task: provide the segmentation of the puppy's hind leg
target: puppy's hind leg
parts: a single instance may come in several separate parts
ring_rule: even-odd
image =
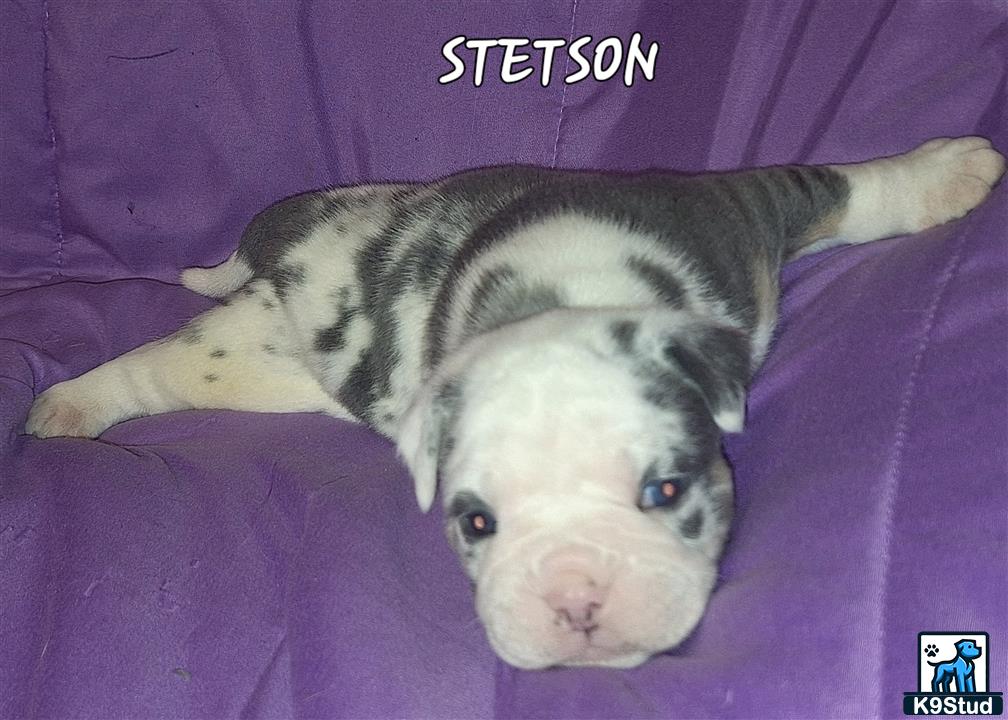
[[[98,437],[107,427],[130,418],[192,408],[212,408],[270,412],[322,412],[350,420],[352,416],[326,393],[299,359],[298,353],[287,332],[284,312],[277,297],[266,281],[253,281],[224,305],[209,310],[192,321],[186,328],[164,339],[143,345],[72,380],[52,386],[37,398],[27,417],[26,431],[41,438],[56,436]]]
[[[1005,171],[1005,158],[983,137],[935,138],[906,153],[855,164],[828,166],[846,179],[849,189],[846,207],[812,230],[796,254],[802,254],[843,242],[862,243],[893,236],[918,232],[962,217],[984,200]]]

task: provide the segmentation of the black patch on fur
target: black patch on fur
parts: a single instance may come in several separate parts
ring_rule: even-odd
[[[675,458],[675,466],[667,470],[678,473],[692,474],[704,468],[720,449],[720,432],[701,393],[678,373],[666,367],[646,364],[638,371],[644,382],[643,393],[644,399],[658,408],[675,414],[682,426],[688,446],[670,448],[669,455]]]
[[[687,299],[682,285],[669,270],[646,259],[634,256],[626,260],[626,266],[648,284],[662,302],[672,307],[677,308],[681,307]]]
[[[445,324],[458,287],[474,260],[525,225],[571,212],[647,235],[689,261],[690,280],[703,284],[738,320],[752,329],[757,321],[755,290],[757,265],[774,273],[805,231],[845,203],[850,190],[842,175],[825,168],[784,168],[691,177],[665,172],[648,172],[631,175],[585,173],[515,166],[471,171],[452,176],[434,184],[340,194],[340,190],[301,194],[284,200],[258,214],[244,232],[238,253],[258,277],[271,278],[282,300],[287,289],[302,279],[284,261],[291,247],[303,241],[321,222],[333,222],[336,234],[351,230],[346,215],[388,201],[390,214],[386,227],[365,241],[355,260],[357,277],[362,290],[361,307],[373,327],[374,339],[342,387],[341,400],[363,420],[376,401],[388,395],[388,377],[399,361],[398,329],[390,307],[407,288],[433,294],[433,307],[428,317],[423,358],[426,370],[435,367],[445,352]],[[630,265],[667,304],[682,302],[681,285],[659,265],[637,261]],[[560,303],[555,288],[526,288],[503,315],[515,317]],[[323,344],[339,345],[339,315]],[[486,328],[505,320],[492,318]]]
[[[441,184],[439,194],[444,204],[443,212],[447,219],[457,222],[456,218],[465,217],[466,226],[462,230],[460,240],[450,256],[444,259],[445,264],[427,323],[424,362],[429,369],[437,365],[444,352],[446,321],[455,293],[468,265],[499,239],[502,218],[509,217],[513,208],[520,207],[533,188],[539,188],[551,178],[561,175],[558,171],[527,166],[510,166],[469,171],[447,178]]]
[[[485,271],[477,283],[470,298],[470,315],[477,315],[489,302],[495,295],[499,294],[504,287],[515,282],[517,278],[517,274],[511,267],[504,265]]]
[[[362,351],[357,362],[350,370],[337,391],[338,398],[352,413],[366,422],[374,425],[374,404],[391,393],[391,373],[400,360],[398,341],[399,324],[392,306],[407,284],[405,274],[393,270],[394,251],[404,227],[408,224],[408,211],[403,205],[393,210],[391,222],[384,230],[364,243],[354,258],[355,270],[361,293],[361,308],[368,318],[372,331],[370,345]],[[324,340],[329,342],[335,338],[329,337]]]
[[[384,227],[362,243],[354,258],[355,272],[360,292],[359,307],[372,329],[371,344],[365,348],[336,393],[341,402],[360,419],[371,422],[376,404],[391,393],[389,377],[401,360],[399,345],[399,320],[392,308],[405,291],[430,296],[454,281],[448,277],[458,249],[498,210],[514,200],[522,189],[516,178],[537,176],[549,171],[526,168],[496,168],[491,170],[467,172],[427,186],[395,187],[388,197],[389,218]],[[438,302],[435,295],[433,312],[428,321],[425,354],[441,340],[431,340]],[[546,302],[540,295],[535,302]]]
[[[437,461],[440,468],[455,447],[458,418],[461,410],[462,394],[461,380],[452,379],[445,382],[435,397],[432,421],[436,424],[437,432],[431,434],[436,446],[428,450],[437,453]]]
[[[635,321],[625,320],[612,323],[610,327],[610,332],[618,347],[621,352],[631,356],[634,352],[635,338],[640,325]]]
[[[750,346],[748,338],[739,331],[712,325],[699,325],[669,337],[662,347],[664,359],[700,391],[712,415],[731,409],[741,402],[750,376]]]
[[[276,307],[275,303],[271,300],[265,297],[261,302],[262,307],[267,310],[271,310]]]
[[[436,195],[416,199],[414,188],[401,188],[392,196],[390,220],[382,230],[364,243],[354,258],[356,275],[361,293],[359,308],[366,315],[372,329],[371,344],[364,349],[337,392],[338,399],[354,414],[366,422],[372,422],[375,404],[391,394],[390,376],[402,358],[399,346],[399,319],[393,308],[404,292],[417,289],[425,291],[437,286],[446,269],[453,246],[440,233],[447,221],[443,198]],[[409,238],[410,233],[420,223],[432,226],[417,238]],[[397,253],[403,243],[409,243],[401,253]]]
[[[563,302],[557,289],[539,285],[530,285],[522,282],[514,270],[506,266],[500,266],[484,272],[472,293],[467,311],[467,329],[469,333],[488,332],[512,322],[516,322],[549,310],[561,307]]]
[[[756,301],[757,270],[776,273],[783,258],[793,249],[792,243],[829,214],[844,205],[848,191],[844,177],[826,168],[801,168],[771,169],[690,177],[668,172],[648,172],[632,175],[514,170],[511,176],[502,168],[496,178],[507,178],[512,187],[504,203],[466,238],[453,260],[429,323],[426,362],[433,367],[443,354],[444,320],[457,286],[469,265],[491,248],[524,226],[563,214],[577,214],[649,236],[679,256],[688,257],[690,278],[702,285],[750,330],[758,320]],[[681,300],[681,289],[662,268],[640,266],[636,268],[667,303]],[[489,182],[486,178],[473,175],[465,178],[477,185]]]
[[[289,289],[297,287],[304,283],[306,277],[307,271],[303,264],[297,263],[295,264],[285,264],[278,267],[274,270],[272,277],[273,285],[277,296],[281,299],[285,299]]]
[[[292,246],[304,241],[319,222],[325,218],[329,208],[322,192],[308,192],[283,199],[257,214],[245,229],[239,243],[238,256],[248,264],[256,277],[271,278]]]
[[[367,348],[362,352],[358,361],[350,370],[337,391],[338,398],[353,414],[374,426],[373,408],[376,401],[389,395],[391,390],[390,379],[391,371],[398,358],[398,353],[394,348],[394,329],[387,328],[383,331],[375,330],[379,337]],[[387,349],[389,354],[383,353]]]
[[[368,207],[384,202],[386,197],[408,196],[413,190],[409,185],[389,192],[387,186],[363,191],[356,187],[352,193],[338,188],[299,194],[280,201],[255,216],[244,232],[237,253],[252,269],[254,278],[266,278],[274,284],[278,298],[282,301],[291,287],[303,281],[306,267],[286,262],[291,248],[306,240],[316,228],[325,223],[334,223],[335,234],[348,231],[349,225],[345,215],[349,212],[367,211]],[[263,307],[269,311],[276,303],[263,299]]]
[[[256,294],[256,290],[251,284],[247,284],[241,289],[241,293],[246,296],[253,296]]]
[[[705,517],[705,515],[702,509],[698,508],[680,522],[680,531],[683,536],[688,539],[696,539],[702,533]]]
[[[475,534],[468,526],[469,521],[467,516],[478,513],[495,523],[493,511],[485,501],[475,493],[471,491],[460,491],[453,496],[448,504],[444,517],[445,531],[451,545],[463,560],[465,565],[470,565],[475,556],[475,546],[490,535]]]
[[[446,351],[446,324],[473,263],[521,228],[556,216],[576,214],[653,238],[657,246],[688,259],[689,282],[700,284],[749,331],[758,321],[756,287],[763,271],[775,273],[798,237],[844,203],[849,189],[843,176],[823,168],[785,168],[689,177],[667,172],[650,172],[628,175],[562,171],[529,167],[503,167],[465,172],[428,185],[385,188],[353,197],[329,193],[294,196],[259,214],[246,231],[238,252],[258,276],[271,279],[282,301],[286,289],[302,280],[284,260],[291,246],[304,240],[320,221],[350,224],[341,214],[387,203],[388,219],[383,228],[362,242],[352,261],[360,292],[358,318],[365,317],[372,330],[372,339],[335,394],[358,418],[371,423],[377,402],[390,396],[390,376],[400,362],[399,321],[392,308],[405,291],[430,296],[432,304],[426,323],[422,361],[426,372],[436,367]],[[474,323],[473,329],[487,328],[563,303],[556,288],[526,287],[515,291],[510,281],[485,286],[482,298],[474,298],[474,310],[504,307],[503,315]],[[646,281],[663,301],[673,306],[683,301],[681,280],[659,264],[637,259],[628,266]],[[337,347],[345,335],[346,316],[339,312],[327,335],[315,340],[325,346]]]
[[[449,522],[453,522],[459,518],[473,512],[486,512],[492,514],[490,507],[482,498],[472,491],[460,491],[454,495],[448,505],[446,512],[446,518]]]
[[[223,358],[227,356],[227,351],[223,349],[215,349],[209,353],[209,357],[217,359]]]
[[[271,355],[277,355],[278,353],[276,346],[270,343],[264,343],[261,347],[264,352]]]
[[[208,383],[213,383],[218,381],[220,377],[216,374],[211,373],[204,375],[204,380]]]
[[[445,269],[448,267],[453,251],[452,245],[446,241],[446,229],[436,224],[430,230],[411,243],[400,264],[401,270],[408,274],[410,283],[425,293],[429,293],[438,286]]]
[[[337,315],[335,322],[331,326],[318,330],[315,336],[314,347],[317,352],[335,352],[343,349],[346,344],[346,333],[352,321],[359,309],[349,304],[350,288],[344,287],[339,290],[338,296]]]

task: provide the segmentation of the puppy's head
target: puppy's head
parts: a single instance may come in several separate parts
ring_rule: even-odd
[[[418,502],[428,510],[440,477],[449,539],[475,585],[477,610],[492,645],[505,661],[522,668],[574,665],[632,666],[679,643],[697,625],[715,581],[717,561],[727,534],[732,505],[732,479],[720,451],[720,431],[741,428],[749,365],[748,344],[743,335],[679,311],[591,313],[559,309],[476,338],[448,359],[403,419],[396,441],[415,478]]]

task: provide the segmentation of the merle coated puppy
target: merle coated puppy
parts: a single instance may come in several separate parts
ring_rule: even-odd
[[[720,434],[742,429],[747,382],[767,350],[777,310],[779,268],[786,259],[838,242],[858,243],[921,230],[960,217],[981,202],[1004,171],[1004,159],[983,138],[935,139],[903,155],[850,165],[779,167],[690,177],[662,172],[622,175],[508,167],[470,171],[427,184],[391,184],[321,190],[288,198],[254,217],[234,254],[217,268],[185,270],[181,281],[196,292],[229,299],[169,337],[143,346],[39,395],[27,419],[27,431],[38,436],[93,436],[127,418],[188,408],[225,408],[269,412],[320,412],[365,423],[395,440],[415,479],[419,506],[430,509],[440,479],[449,536],[476,588],[476,605],[492,646],[508,663],[526,668],[566,665],[632,666],[679,643],[698,623],[712,589],[733,511],[732,476],[720,450]]]

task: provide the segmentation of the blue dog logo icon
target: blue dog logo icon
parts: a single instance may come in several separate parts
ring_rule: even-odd
[[[905,715],[999,716],[1004,712],[1003,693],[989,690],[990,676],[991,636],[983,631],[932,631],[917,633],[917,691],[903,693],[903,711]]]
[[[955,643],[956,655],[953,659],[942,662],[933,662],[929,660],[928,664],[934,667],[934,672],[931,682],[931,690],[935,693],[953,693],[951,686],[954,680],[955,686],[954,692],[961,693],[975,693],[974,671],[975,673],[974,660],[980,657],[982,653],[982,648],[977,646],[973,640],[961,639]]]

